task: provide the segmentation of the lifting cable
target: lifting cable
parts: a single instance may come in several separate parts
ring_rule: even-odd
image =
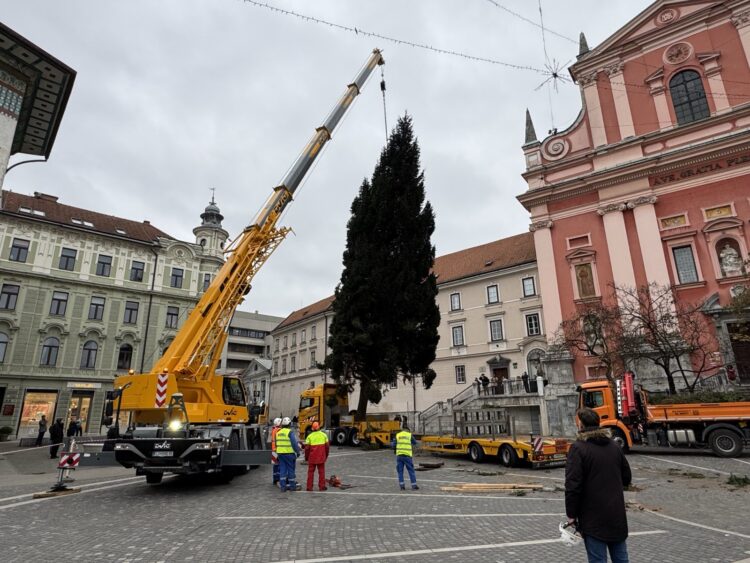
[[[380,87],[382,94],[383,100],[384,120],[385,130],[386,146],[388,142],[388,127],[387,120],[386,97],[386,85],[384,77],[384,65],[381,64],[380,66],[381,74],[381,78]]]

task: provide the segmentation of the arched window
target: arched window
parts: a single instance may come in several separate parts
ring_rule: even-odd
[[[40,365],[54,367],[57,361],[60,343],[56,337],[49,337],[44,340],[41,352]]]
[[[9,342],[9,338],[6,333],[0,332],[0,363],[3,363],[5,359],[7,348]]]
[[[119,352],[117,365],[117,369],[128,370],[131,366],[133,349],[130,344],[124,344],[120,347]]]
[[[710,112],[701,78],[698,72],[691,70],[685,70],[673,76],[669,83],[670,91],[676,117],[679,124],[685,124],[709,117]]]
[[[98,345],[95,341],[91,340],[85,343],[83,347],[80,365],[81,369],[91,369],[95,368],[96,360],[98,349]]]

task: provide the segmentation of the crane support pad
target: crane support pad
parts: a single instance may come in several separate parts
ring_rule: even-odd
[[[252,465],[271,464],[271,450],[223,450],[221,460],[221,466],[237,466]]]
[[[107,466],[117,466],[121,465],[116,460],[114,451],[104,451],[102,452],[86,452],[82,453],[78,467],[78,469],[82,469]]]

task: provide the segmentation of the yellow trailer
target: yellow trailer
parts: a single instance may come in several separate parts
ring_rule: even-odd
[[[516,467],[524,464],[529,465],[533,468],[554,467],[565,465],[570,442],[565,439],[559,439],[536,437],[530,437],[530,441],[524,441],[508,437],[475,436],[467,437],[459,437],[452,435],[425,435],[420,438],[420,450],[442,454],[467,455],[476,463],[484,461],[487,457],[498,458],[501,464],[507,467]]]

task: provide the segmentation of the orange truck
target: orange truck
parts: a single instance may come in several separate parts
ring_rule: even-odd
[[[579,388],[579,406],[591,408],[599,414],[602,427],[610,428],[614,440],[626,450],[633,446],[708,447],[719,457],[734,457],[741,454],[744,446],[750,445],[750,401],[709,403],[649,404],[648,392],[634,385],[632,372],[625,372],[621,378],[615,380],[613,384],[606,380],[597,380],[584,383]]]

